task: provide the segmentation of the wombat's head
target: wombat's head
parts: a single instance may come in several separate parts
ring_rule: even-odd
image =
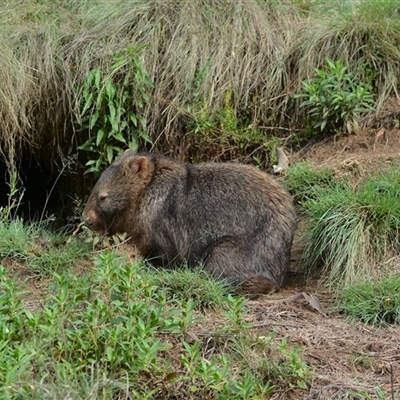
[[[100,234],[111,234],[127,232],[130,227],[128,226],[143,191],[151,179],[154,168],[153,164],[148,157],[127,150],[119,157],[104,171],[95,185],[89,197],[83,213],[83,219],[86,225],[92,230]]]

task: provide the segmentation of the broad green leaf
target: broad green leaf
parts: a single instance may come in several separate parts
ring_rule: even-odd
[[[147,133],[143,131],[143,132],[140,133],[140,137],[141,137],[147,142],[151,144],[153,143],[151,138],[150,137]]]
[[[115,87],[111,79],[109,77],[106,82],[106,92],[109,99],[109,100],[114,98],[116,91]]]
[[[84,165],[89,166],[97,163],[97,160],[90,160]]]
[[[96,110],[92,115],[90,119],[89,128],[91,130],[92,130],[96,123],[99,117],[99,112]]]
[[[116,111],[113,103],[111,101],[108,105],[109,110],[110,114],[109,115],[110,121],[112,125],[113,129],[117,130],[118,129],[118,125],[116,119]]]
[[[126,144],[126,141],[123,135],[120,132],[113,135],[113,137],[117,140],[125,144]]]
[[[113,151],[112,147],[108,147],[107,150],[107,160],[109,164],[111,164],[113,160]]]
[[[92,105],[93,101],[93,93],[91,93],[86,96],[85,99],[85,104],[82,110],[81,115],[83,116],[86,112]]]
[[[94,77],[95,85],[98,90],[100,90],[101,73],[101,71],[99,70],[94,70]]]
[[[137,119],[135,114],[131,114],[130,117],[129,117],[132,122],[136,128],[137,126]]]
[[[103,139],[104,135],[104,133],[105,133],[103,129],[99,129],[97,133],[96,140],[96,146],[100,146],[99,145]]]

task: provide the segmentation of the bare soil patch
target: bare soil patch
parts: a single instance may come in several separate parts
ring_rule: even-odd
[[[308,390],[296,390],[278,391],[272,398],[277,399],[334,399],[355,398],[349,392],[367,393],[373,398],[378,398],[375,394],[375,390],[378,386],[386,393],[386,399],[392,399],[392,393],[400,389],[400,331],[399,327],[376,328],[352,321],[332,308],[332,296],[319,290],[316,281],[306,281],[301,275],[293,274],[282,291],[266,298],[249,301],[248,305],[253,324],[260,336],[272,331],[279,338],[287,337],[291,343],[304,349],[303,358],[313,371],[313,380]],[[303,292],[313,294],[318,298],[325,311],[325,315],[313,308],[305,298],[291,300],[294,294]]]

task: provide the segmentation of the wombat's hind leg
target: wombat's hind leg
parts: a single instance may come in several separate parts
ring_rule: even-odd
[[[254,259],[253,249],[246,248],[243,244],[238,243],[234,240],[230,239],[225,241],[220,241],[212,246],[207,252],[204,268],[209,274],[218,279],[223,279],[236,288],[238,292],[252,295],[267,294],[279,290],[279,286],[273,278],[269,278],[261,272],[255,272]]]

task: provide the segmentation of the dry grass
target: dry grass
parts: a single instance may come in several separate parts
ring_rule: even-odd
[[[270,127],[294,128],[303,126],[305,115],[291,96],[301,88],[301,81],[312,75],[314,68],[321,66],[327,57],[334,59],[340,57],[352,64],[361,76],[372,78],[377,94],[378,110],[389,95],[398,94],[400,51],[397,44],[400,39],[400,25],[389,7],[377,20],[374,9],[363,6],[331,10],[328,3],[309,4],[307,12],[295,2],[203,0],[186,2],[150,0],[142,1],[98,2],[67,0],[31,2],[8,2],[3,6],[0,33],[0,48],[2,55],[0,62],[0,146],[4,157],[11,162],[23,152],[34,153],[40,160],[49,162],[76,152],[76,146],[85,140],[84,134],[75,132],[75,123],[79,118],[79,97],[77,89],[92,68],[99,67],[107,74],[114,52],[131,44],[148,46],[142,51],[145,70],[155,84],[154,92],[144,111],[148,129],[157,149],[176,154],[185,152],[184,141],[192,115],[188,110],[189,105],[207,109],[211,118],[223,105],[227,91],[232,91],[232,105],[238,118],[244,117],[267,134],[272,131],[287,136],[287,131]]]

